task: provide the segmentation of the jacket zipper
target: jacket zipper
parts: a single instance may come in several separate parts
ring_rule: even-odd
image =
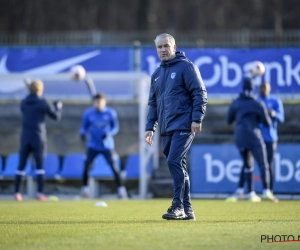
[[[162,78],[163,82],[162,88],[163,102],[163,124],[164,122],[163,126],[164,130],[163,134],[166,134],[166,124],[165,119],[166,121],[165,110],[165,91],[167,79],[165,79],[165,75],[166,75],[167,68],[163,68],[163,73],[164,73]]]

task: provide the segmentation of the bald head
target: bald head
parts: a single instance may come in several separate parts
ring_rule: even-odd
[[[269,96],[269,95],[271,91],[271,86],[269,82],[265,81],[263,81],[260,86],[259,91],[260,91],[260,95],[263,97],[265,97]]]

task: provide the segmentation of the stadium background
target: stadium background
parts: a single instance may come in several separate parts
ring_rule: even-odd
[[[1,65],[0,74],[4,75],[22,72],[60,60],[99,50],[101,54],[82,63],[88,71],[144,71],[151,74],[150,66],[154,67],[153,58],[157,61],[153,40],[158,33],[167,32],[175,36],[179,49],[187,52],[187,56],[194,60],[206,56],[206,64],[201,71],[204,81],[214,75],[212,65],[219,65],[221,70],[225,68],[229,71],[228,79],[234,79],[233,62],[241,67],[241,73],[245,63],[255,59],[277,64],[270,74],[273,91],[283,99],[286,113],[286,122],[279,127],[279,144],[288,143],[288,151],[293,152],[291,156],[283,154],[282,158],[290,160],[293,170],[280,162],[278,166],[282,166],[281,176],[291,175],[288,184],[284,182],[283,193],[297,193],[300,182],[297,171],[300,165],[297,155],[299,151],[299,136],[300,126],[298,121],[300,85],[298,67],[300,60],[299,44],[300,40],[299,14],[300,8],[297,0],[283,1],[279,0],[267,1],[235,1],[170,1],[166,0],[156,1],[145,0],[119,1],[62,1],[15,0],[1,1],[0,18],[0,51]],[[61,157],[72,152],[84,152],[84,148],[79,139],[78,132],[82,112],[89,105],[87,92],[80,98],[74,98],[68,91],[52,87],[52,98],[61,98],[63,93],[65,103],[62,122],[58,123],[48,121],[48,152],[58,153]],[[208,87],[209,103],[202,133],[197,135],[194,143],[203,145],[202,153],[212,145],[217,148],[226,143],[233,144],[233,128],[226,125],[225,119],[229,102],[239,91],[239,83],[233,88],[224,87],[224,70],[214,86]],[[0,128],[0,154],[3,158],[18,150],[21,118],[18,105],[21,97],[25,95],[24,89],[19,92],[8,91],[6,83],[1,80],[1,91]],[[131,92],[125,100],[119,101],[111,92],[110,105],[117,109],[121,125],[121,131],[116,137],[116,148],[122,159],[138,151],[138,105],[134,99],[130,99]],[[160,167],[153,175],[152,192],[157,196],[171,196],[162,186],[171,187],[170,177],[162,156]],[[224,191],[229,192],[233,190],[234,183],[224,176],[219,186],[226,187]],[[221,192],[218,186],[198,191],[201,186],[195,186],[194,192]],[[225,157],[221,159],[225,167],[230,160]],[[196,183],[201,174],[193,176],[192,183]],[[134,55],[137,48],[141,53],[138,60]],[[282,69],[283,75],[280,79],[278,67]],[[224,153],[228,157],[230,145]],[[68,71],[66,67],[59,72]],[[212,184],[207,182],[205,188]],[[216,177],[220,172],[214,172]],[[213,155],[218,158],[222,155]]]

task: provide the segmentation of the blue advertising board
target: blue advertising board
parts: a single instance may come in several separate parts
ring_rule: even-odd
[[[55,98],[90,98],[88,89],[84,82],[79,82],[75,84],[71,79],[64,81],[58,81],[54,78],[50,80],[45,80],[42,75],[55,75],[55,74],[68,71],[72,66],[80,64],[89,72],[98,72],[107,71],[105,72],[123,71],[127,72],[132,70],[132,52],[131,48],[123,47],[113,48],[107,47],[103,48],[89,47],[6,47],[0,48],[0,98],[19,98],[25,96],[28,92],[24,84],[23,79],[38,76],[44,83],[45,88],[44,92],[47,97],[51,96]],[[129,84],[123,84],[119,82],[111,84],[107,84],[99,81],[94,81],[96,89],[104,92],[109,95],[124,96],[128,95],[132,99],[132,91]],[[23,74],[19,77],[12,77],[14,73]]]
[[[231,144],[221,144],[219,145],[195,145],[191,147],[190,154],[190,168],[191,190],[192,193],[232,193],[236,190],[242,165],[242,160],[235,145]],[[277,152],[274,161],[274,193],[300,193],[300,158],[299,154],[300,146],[299,144],[279,144]],[[255,191],[260,193],[262,190],[262,185],[259,168],[255,165],[254,177]]]
[[[241,92],[241,84],[243,77],[249,75],[249,68],[252,61],[260,61],[264,63],[266,70],[264,77],[256,77],[254,81],[258,86],[261,82],[262,78],[270,82],[272,86],[272,92],[280,94],[288,93],[291,94],[300,93],[300,48],[262,49],[216,49],[178,48],[179,50],[184,51],[186,55],[200,70],[204,82],[207,88],[209,94],[235,94]],[[153,73],[160,63],[155,50],[150,48],[146,48],[142,50],[142,70]]]
[[[131,52],[132,54],[131,48],[121,47],[115,48],[77,47],[15,47],[11,48],[7,47],[0,47],[0,74],[18,73],[37,74],[53,74],[67,71],[72,66],[79,64],[83,66],[86,70],[95,72],[100,71],[128,71],[132,70],[131,59],[132,59]]]
[[[241,49],[195,48],[178,48],[178,50],[184,51],[189,59],[199,68],[209,95],[218,94],[222,95],[227,94],[232,95],[240,92],[243,77],[249,74],[249,69],[250,63],[256,60],[262,61],[265,65],[266,71],[264,77],[255,77],[255,82],[258,86],[263,78],[271,82],[273,94],[300,94],[300,48]],[[67,71],[72,65],[81,64],[88,72],[119,71],[133,71],[135,63],[134,52],[133,47],[103,47],[99,48],[95,47],[0,47],[0,75],[8,75],[14,73],[20,73],[28,75],[51,74],[55,74]],[[160,63],[155,50],[154,46],[152,47],[141,47],[140,59],[141,65],[141,70],[146,72],[151,75]],[[0,82],[0,92],[9,94],[9,84]],[[61,88],[57,93],[67,96],[69,91],[76,91],[66,87],[63,94]]]

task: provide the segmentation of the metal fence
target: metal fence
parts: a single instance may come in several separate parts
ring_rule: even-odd
[[[80,45],[108,45],[112,46],[119,45],[132,45],[135,41],[139,41],[144,45],[152,45],[154,39],[157,34],[163,33],[162,31],[138,32],[118,32],[96,31],[69,31],[65,32],[30,33],[27,32],[11,33],[0,33],[0,46],[14,46],[33,45],[37,46],[48,45],[69,45],[73,46]],[[219,31],[215,30],[211,31],[198,31],[185,33],[181,33],[174,31],[169,31],[176,39],[176,45],[192,47],[299,47],[300,43],[300,30],[288,30],[278,34],[271,30],[257,30],[253,31],[244,29],[246,30],[232,31]]]

